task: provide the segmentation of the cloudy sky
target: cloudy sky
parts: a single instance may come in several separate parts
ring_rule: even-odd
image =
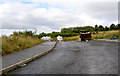
[[[12,33],[13,30],[23,30],[23,28],[27,29],[31,29],[36,28],[38,31],[38,33],[44,32],[48,33],[49,32],[56,31],[60,31],[61,28],[66,27],[86,26],[91,25],[89,26],[93,26],[96,24],[101,25],[108,26],[112,23],[117,24],[118,22],[118,1],[120,0],[0,0],[0,25],[1,23],[0,31],[1,33],[1,29],[3,30],[2,33],[7,33],[5,34]]]

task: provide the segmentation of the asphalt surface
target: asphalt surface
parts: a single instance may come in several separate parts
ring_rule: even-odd
[[[57,44],[57,45],[53,50],[53,51],[46,55],[26,65],[25,67],[19,68],[9,73],[10,74],[118,74],[118,43],[112,42],[105,42],[95,41],[91,41],[87,43],[85,42],[64,42]]]
[[[111,39],[113,40],[109,39],[96,39],[102,41],[107,41],[116,42],[120,42],[120,40],[118,39]]]
[[[51,48],[53,47],[51,46],[53,46],[55,42],[48,42],[50,41],[46,42],[43,43],[30,48],[25,49],[21,51],[20,51],[10,54],[7,55],[2,57],[2,68],[8,67],[8,66],[16,63],[23,60],[35,55],[40,53],[44,51],[46,51]]]

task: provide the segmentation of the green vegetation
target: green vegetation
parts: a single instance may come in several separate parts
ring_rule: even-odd
[[[80,36],[73,36],[69,37],[63,37],[63,41],[77,41],[79,37]],[[53,37],[55,38],[51,38],[51,42],[53,40],[57,40],[57,37]]]
[[[107,38],[111,38],[117,36],[119,36],[118,30],[120,30],[120,24],[114,25],[116,24],[111,24],[110,27],[106,26],[104,27],[101,25],[97,26],[99,25],[95,25],[95,27],[90,26],[78,27],[63,28],[62,27],[61,32],[57,32],[53,31],[52,33],[44,33],[44,32],[38,35],[35,35],[35,37],[42,38],[44,36],[50,36],[51,38],[51,40],[57,40],[57,38],[55,38],[59,35],[62,36],[64,41],[69,41],[78,40],[79,36],[78,38],[80,31],[90,31],[92,35],[92,39],[98,39]],[[113,30],[117,31],[118,32],[113,32]],[[111,31],[114,33],[109,32]]]
[[[94,27],[90,26],[86,26],[84,27],[76,27],[64,28],[61,29],[61,33],[80,33],[80,31],[84,31],[82,30],[89,31],[94,31]]]
[[[77,41],[79,37],[80,36],[75,36],[71,37],[63,37],[63,41]]]
[[[51,41],[56,41],[57,39],[57,37],[53,37],[55,38],[51,38]]]
[[[2,52],[2,38],[0,38],[0,52]]]
[[[97,26],[99,25],[95,25],[95,27],[90,26],[78,27],[63,28],[61,29],[61,33],[80,33],[80,31],[90,31],[92,36],[92,39],[100,39],[104,38],[107,39],[118,36],[118,39],[120,39],[120,32],[117,30],[120,30],[120,24],[114,25],[116,24],[111,24],[110,27],[106,26],[104,27],[101,25]],[[76,36],[70,37],[64,37],[63,39],[64,41],[68,41],[77,40],[79,38],[76,34]]]
[[[61,29],[61,33],[79,33],[81,31],[87,31],[94,32],[105,31],[116,30],[120,30],[120,24],[114,25],[116,24],[111,24],[110,27],[105,26],[104,28],[102,25],[97,26],[99,25],[95,25],[95,27],[89,26],[80,27],[76,27],[64,28]]]
[[[52,33],[44,33],[44,32],[38,35],[33,36],[35,37],[42,38],[44,36],[49,36],[53,39],[50,40],[57,40],[56,36],[57,37],[59,35],[63,37],[65,39],[62,39],[66,41],[68,39],[69,40],[77,40],[73,38],[74,39],[69,38],[71,37],[78,36],[81,30],[82,31],[89,31],[94,34],[95,33],[99,34],[98,33],[98,32],[105,31],[105,32],[108,31],[116,30],[120,30],[120,24],[114,25],[116,24],[111,24],[110,27],[105,26],[104,28],[102,25],[97,26],[99,25],[95,25],[95,27],[90,26],[78,27],[62,28],[61,31],[62,32],[57,32],[53,31]],[[103,37],[99,36],[101,37],[94,37],[97,38],[105,38]]]
[[[8,36],[2,36],[2,38],[0,38],[0,53],[1,51],[2,55],[6,55],[10,53],[22,50],[26,48],[28,48],[41,43],[44,42],[44,41],[39,38],[42,38],[44,36],[50,36],[51,38],[51,40],[57,40],[57,36],[59,35],[63,37],[63,41],[74,41],[78,40],[80,31],[90,31],[92,35],[92,39],[98,39],[107,38],[107,39],[118,36],[118,39],[120,39],[120,31],[119,33],[120,28],[120,24],[114,25],[116,24],[111,24],[110,27],[105,26],[104,28],[102,25],[97,26],[99,25],[95,25],[95,27],[90,26],[78,27],[63,28],[62,27],[61,32],[54,32],[54,31],[51,33],[42,33],[38,35],[35,35],[36,31],[34,33],[31,31],[18,32],[14,32],[12,36],[6,37]]]
[[[26,48],[28,48],[41,43],[44,42],[44,41],[36,37],[34,37],[33,33],[30,31],[25,31],[23,32],[14,32],[14,34],[9,37],[5,36],[2,36],[2,55],[7,55],[7,54],[22,50]]]
[[[104,39],[102,38],[107,39],[118,36],[118,39],[120,39],[120,31],[116,30],[112,30],[114,31],[103,31],[95,33],[90,34],[92,35],[92,40],[95,39]],[[67,37],[63,37],[63,41],[77,41],[79,37],[79,35],[77,36]]]
[[[63,33],[55,32],[51,32],[53,33],[49,33],[45,34],[47,33],[42,33],[38,35],[34,36],[40,38],[44,36],[49,36],[53,38],[54,38],[60,35],[60,36],[64,37],[68,37],[75,36],[79,35],[79,33]]]
[[[107,39],[118,36],[118,39],[120,39],[120,31],[115,30],[113,31],[102,31],[96,34],[92,34],[92,39]]]

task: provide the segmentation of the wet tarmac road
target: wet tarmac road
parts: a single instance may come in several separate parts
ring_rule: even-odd
[[[87,43],[85,42],[64,42],[57,44],[53,51],[46,55],[26,65],[25,67],[19,68],[9,73],[10,74],[117,74],[118,72],[118,43],[110,42],[103,42],[95,41],[91,41]]]
[[[52,47],[55,43],[56,42],[51,42],[47,41],[49,42],[45,42],[38,45],[34,46],[30,48],[25,49],[11,54],[5,55],[7,56],[2,56],[2,68],[5,68],[11,65],[19,62],[30,57],[42,52],[43,52],[51,48],[52,48]]]

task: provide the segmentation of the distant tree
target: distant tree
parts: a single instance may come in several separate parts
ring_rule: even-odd
[[[101,31],[105,30],[104,29],[104,28],[101,24],[99,27],[100,32]]]
[[[110,26],[110,30],[115,30],[115,24],[111,24]]]
[[[43,31],[41,34],[45,34]]]
[[[61,33],[67,33],[68,29],[66,28],[62,28],[61,31]]]
[[[58,33],[54,31],[53,31],[52,33]]]
[[[98,25],[95,25],[95,28],[98,28]]]
[[[68,29],[68,33],[72,33],[73,31],[73,27],[71,27]]]
[[[33,31],[26,31],[25,34],[27,36],[33,36],[35,34],[31,32]]]
[[[39,34],[38,37],[39,38],[44,37],[42,36],[47,36],[46,33],[43,32]]]
[[[104,30],[107,31],[109,30],[109,27],[105,26]]]
[[[98,31],[99,30],[98,25],[95,25],[95,31]]]
[[[88,31],[92,31],[90,32],[94,31],[94,27],[90,26],[86,26],[82,28],[84,28],[84,30]]]
[[[79,27],[74,27],[73,32],[75,33],[79,33],[80,32],[78,28]]]
[[[120,28],[120,24],[118,24],[118,28]]]
[[[116,27],[116,30],[120,30],[120,24],[118,24],[114,27]]]
[[[118,24],[118,28],[120,31],[120,24]]]

